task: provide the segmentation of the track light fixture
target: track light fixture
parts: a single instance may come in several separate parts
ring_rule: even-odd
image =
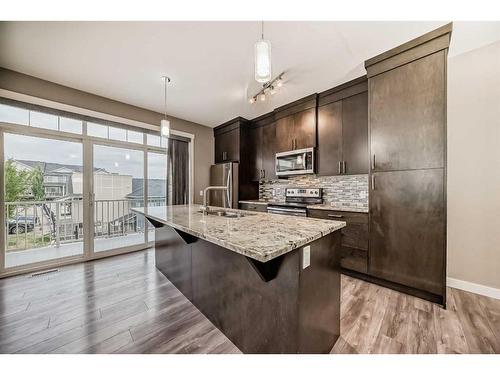
[[[250,104],[254,104],[257,100],[264,101],[266,100],[266,96],[267,94],[274,95],[277,91],[279,87],[280,89],[283,85],[283,77],[285,72],[283,72],[274,79],[264,84],[263,85],[262,89],[257,93],[248,99]]]

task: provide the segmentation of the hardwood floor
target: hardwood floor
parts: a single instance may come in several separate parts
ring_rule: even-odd
[[[0,353],[239,353],[238,349],[179,292],[154,266],[154,252],[149,250],[61,268],[59,272],[33,277],[27,275],[0,280]],[[341,335],[331,353],[500,353],[500,301],[450,288],[448,292],[448,311],[434,304],[359,280],[342,276]]]

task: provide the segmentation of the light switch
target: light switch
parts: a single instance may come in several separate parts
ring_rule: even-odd
[[[200,190],[200,191],[199,195],[202,196],[203,196],[203,190]]]
[[[302,268],[304,269],[310,266],[310,246],[305,246],[302,250]]]

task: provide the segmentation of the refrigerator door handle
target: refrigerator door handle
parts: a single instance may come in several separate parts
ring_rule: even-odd
[[[229,165],[229,170],[227,178],[226,187],[227,187],[226,191],[227,207],[232,208],[231,195],[232,197],[232,165]]]

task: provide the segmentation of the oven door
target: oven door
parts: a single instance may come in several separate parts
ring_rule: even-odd
[[[276,154],[276,176],[283,176],[299,174],[310,174],[314,173],[314,148],[304,149],[285,152]]]
[[[278,206],[269,206],[268,205],[267,210],[268,213],[285,215],[294,216],[306,217],[307,215],[307,210],[302,208],[290,208]]]

